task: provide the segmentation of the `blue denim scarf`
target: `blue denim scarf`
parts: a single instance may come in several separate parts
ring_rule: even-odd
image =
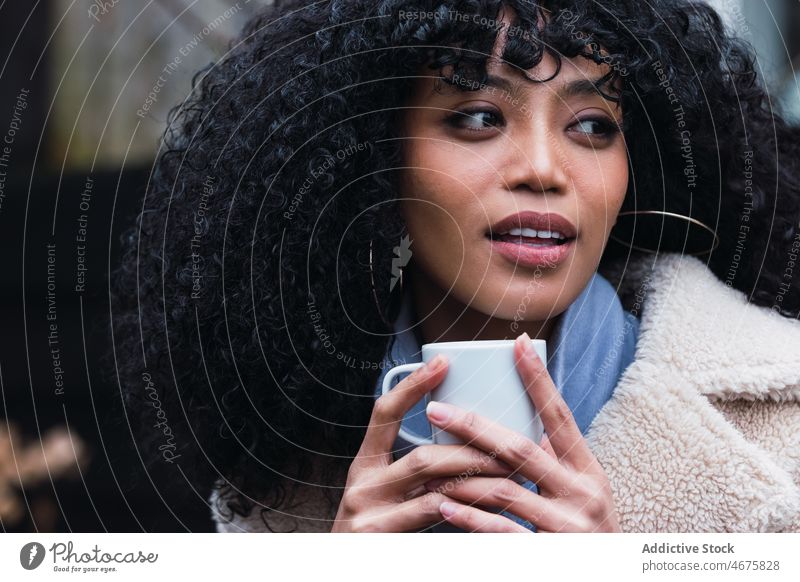
[[[548,357],[547,367],[550,375],[572,412],[580,431],[585,435],[598,412],[611,397],[618,380],[626,368],[633,360],[639,328],[639,319],[624,310],[614,289],[599,273],[595,273],[577,299],[559,316],[547,345]],[[376,386],[375,395],[379,397],[384,376],[389,369],[400,364],[421,361],[421,349],[412,328],[416,320],[410,294],[406,293],[395,326],[395,341],[384,360],[382,370]],[[421,400],[405,416],[401,424],[408,431],[423,437],[431,437],[432,430],[425,413],[426,400]],[[415,446],[398,436],[393,448],[396,459],[407,453]],[[535,525],[504,510],[502,514],[534,531]],[[432,531],[461,531],[446,524],[437,526]],[[527,481],[522,485],[536,493],[537,487],[533,482]]]

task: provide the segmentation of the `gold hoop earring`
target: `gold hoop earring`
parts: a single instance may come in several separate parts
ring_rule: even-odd
[[[631,215],[650,215],[654,214],[668,216],[682,219],[692,224],[699,226],[711,234],[714,238],[713,246],[710,249],[698,252],[685,253],[691,255],[700,255],[712,252],[719,246],[720,239],[716,232],[704,223],[689,216],[679,214],[665,211],[648,210],[642,211],[627,211],[619,213],[617,217]],[[652,253],[663,252],[658,249],[651,249],[630,244],[616,237],[613,234],[609,237],[622,245],[632,249]]]

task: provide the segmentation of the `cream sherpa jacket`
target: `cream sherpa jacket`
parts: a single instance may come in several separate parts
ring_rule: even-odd
[[[585,438],[609,477],[623,532],[800,532],[800,322],[748,303],[744,294],[725,285],[698,258],[665,253],[658,257],[647,255],[603,273],[617,288],[624,307],[642,316],[635,359],[621,377],[610,400],[597,415]],[[274,531],[329,531],[334,516],[314,486],[300,487],[293,504],[262,513]],[[269,531],[257,509],[247,518],[232,516],[220,506],[217,493],[211,496],[212,512],[218,531]]]

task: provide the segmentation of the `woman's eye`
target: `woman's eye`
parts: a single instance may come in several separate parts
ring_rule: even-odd
[[[610,138],[615,134],[619,132],[618,126],[609,120],[604,118],[586,118],[579,121],[571,126],[572,130],[578,133],[587,135],[593,137]]]
[[[447,123],[453,127],[473,131],[484,131],[488,129],[500,126],[502,123],[502,117],[496,112],[489,109],[478,109],[474,110],[468,110],[455,112],[447,118]]]

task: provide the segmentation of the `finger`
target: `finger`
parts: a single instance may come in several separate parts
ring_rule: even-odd
[[[459,503],[447,501],[440,506],[440,514],[452,525],[466,531],[484,533],[532,533],[530,530],[504,516]]]
[[[558,458],[549,440],[549,438],[545,433],[540,442],[540,447],[553,458],[556,459]]]
[[[554,530],[565,525],[564,513],[552,500],[542,497],[509,479],[497,477],[471,477],[467,479],[448,479],[429,487],[430,491],[439,493],[469,504],[475,504],[510,512],[527,520],[539,528]]]
[[[440,355],[402,380],[390,391],[376,399],[368,427],[358,455],[360,462],[374,463],[379,462],[390,462],[392,446],[398,434],[403,417],[424,395],[441,383],[447,372],[447,362],[445,357]]]
[[[459,445],[425,445],[414,448],[411,452],[389,465],[384,487],[394,491],[401,492],[423,484],[427,481],[436,477],[462,475],[466,478],[471,475],[481,474],[497,476],[507,476],[514,472],[513,468],[482,450],[471,446]]]
[[[408,501],[430,492],[430,491],[424,484],[415,487],[405,493],[402,497],[403,501]]]
[[[590,460],[589,450],[568,406],[555,386],[544,364],[534,349],[527,333],[523,333],[517,340],[514,347],[516,366],[525,387],[541,419],[551,445],[558,458],[566,460],[577,467],[584,467]]]
[[[569,484],[573,479],[565,468],[555,459],[530,439],[520,433],[488,419],[478,414],[447,403],[431,401],[427,408],[428,418],[433,425],[443,429],[471,446],[479,448],[498,458],[538,485],[554,491]]]
[[[379,507],[365,514],[354,518],[350,523],[350,530],[356,532],[401,532],[414,531],[443,521],[439,508],[444,501],[453,501],[440,493],[429,492],[420,496],[401,503]]]

